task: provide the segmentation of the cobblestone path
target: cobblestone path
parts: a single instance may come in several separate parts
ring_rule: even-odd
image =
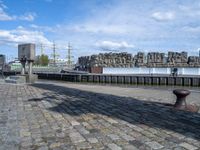
[[[72,84],[48,83],[39,83],[31,85],[22,85],[0,84],[0,150],[31,149],[38,149],[42,150],[51,149],[60,149],[73,150],[86,149],[135,150],[143,150],[160,149],[165,150],[169,149],[180,150],[195,150],[200,149],[200,114],[175,110],[163,104],[148,99],[145,92],[143,96],[120,96],[118,91],[125,92],[130,88],[121,88],[115,87],[111,94],[101,86],[90,86],[91,90],[82,85]],[[161,94],[159,101],[162,102],[162,92],[157,89],[157,94]],[[137,89],[132,89],[133,93],[141,91]],[[94,89],[97,91],[107,91],[97,93]]]

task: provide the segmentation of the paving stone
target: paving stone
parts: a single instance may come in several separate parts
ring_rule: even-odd
[[[187,150],[185,148],[181,147],[177,147],[173,148],[173,150]]]
[[[138,148],[143,145],[143,141],[142,141],[132,140],[134,141],[129,141],[129,145],[130,144]]]
[[[178,147],[178,143],[173,142],[165,140],[163,141],[162,141],[159,143],[165,147],[165,148],[172,149],[176,147]]]
[[[61,143],[59,142],[55,143],[51,143],[49,147],[52,149],[57,148],[61,146]]]
[[[64,138],[65,137],[65,133],[63,132],[59,133],[56,133],[56,136],[59,138]]]
[[[69,123],[73,124],[71,125],[74,126],[80,125],[80,123],[76,121],[74,121],[74,120]]]
[[[95,138],[89,138],[87,139],[90,143],[95,144],[93,143],[98,143],[98,140]]]
[[[60,83],[51,81],[51,83],[46,81],[28,85],[13,85],[0,83],[0,149],[7,150],[18,149],[22,150],[33,149],[52,149],[56,150],[61,149],[73,150],[82,149],[133,149],[145,150],[158,149],[162,150],[175,149],[179,150],[200,149],[200,130],[199,126],[200,122],[200,117],[199,113],[190,113],[182,111],[178,111],[163,105],[163,103],[171,103],[172,99],[170,95],[171,91],[169,90],[128,87],[124,88],[118,87],[76,84],[70,83]],[[192,101],[199,102],[200,93],[191,91],[191,97],[188,96],[188,101]],[[159,100],[159,104],[154,102]]]
[[[82,128],[78,129],[79,132],[84,135],[87,134],[91,133],[90,132],[84,128]]]
[[[20,137],[30,137],[31,136],[31,132],[23,131],[21,132],[20,133]]]
[[[188,150],[197,150],[198,148],[190,144],[183,142],[185,143],[181,143],[180,146],[183,147]]]
[[[114,141],[115,143],[116,144],[121,147],[124,145],[130,144],[129,143],[129,142],[125,140],[122,139]]]
[[[179,138],[171,136],[172,137],[169,137],[165,138],[165,140],[176,143],[181,143],[183,140]]]
[[[104,145],[102,143],[98,142],[98,143],[91,144],[94,149],[105,149]]]
[[[159,149],[160,149],[164,147],[165,146],[161,145],[158,143],[154,141],[150,142],[146,142],[145,144],[152,148],[152,149],[156,149],[154,150]]]
[[[78,145],[76,145],[76,149],[79,150],[85,150],[93,148],[92,147],[89,143],[83,142],[82,143],[78,143]]]
[[[140,150],[138,148],[132,145],[124,145],[123,148],[123,150]]]
[[[69,136],[71,139],[72,143],[76,143],[74,144],[78,143],[86,141],[85,140],[83,136],[81,136],[81,134],[77,132],[73,132],[69,134]]]
[[[49,149],[48,146],[42,146],[37,149],[39,150],[48,150]]]
[[[122,150],[122,148],[113,143],[107,145],[109,149],[110,148],[112,150]]]
[[[124,134],[120,136],[127,141],[132,141],[136,139],[131,136],[126,134]]]
[[[106,120],[110,123],[112,124],[116,124],[119,123],[115,120],[111,118],[107,118]]]
[[[114,140],[119,140],[121,138],[117,135],[113,134],[109,134],[108,137],[109,137],[113,140],[116,141]]]

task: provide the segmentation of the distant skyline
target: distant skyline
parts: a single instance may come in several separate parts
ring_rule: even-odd
[[[11,0],[0,0],[0,54],[4,54],[8,57],[17,57],[17,44],[22,43],[37,43],[37,55],[40,55],[40,43],[44,45],[45,52],[50,56],[52,52],[52,45],[54,40],[56,44],[58,53],[63,59],[67,54],[66,49],[69,41],[74,49],[72,53],[75,57],[94,54],[107,51],[101,51],[104,49],[118,49],[129,52],[134,54],[139,51],[147,52],[158,51],[166,53],[171,50],[176,51],[186,51],[191,55],[198,55],[200,46],[200,0],[151,0],[67,0],[21,0],[17,1]]]

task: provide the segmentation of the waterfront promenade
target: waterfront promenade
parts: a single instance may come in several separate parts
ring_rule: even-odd
[[[169,103],[171,104],[175,102],[175,98],[172,92],[173,88],[167,87],[154,88],[146,87],[120,87],[116,86],[83,84],[52,81],[46,80],[34,84],[24,85],[20,85],[6,84],[0,81],[0,150],[25,149],[42,149],[40,150],[53,149],[105,149],[118,150],[122,149],[137,150],[135,149],[143,150],[160,149],[165,150],[169,149],[180,150],[195,150],[200,149],[200,114],[175,110],[164,104]],[[200,92],[198,88],[192,88],[191,95],[187,98],[188,103],[194,103],[200,106]]]

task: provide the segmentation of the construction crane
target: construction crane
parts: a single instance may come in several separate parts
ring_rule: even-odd
[[[67,62],[68,65],[71,65],[71,54],[72,46],[70,45],[70,41],[68,44],[68,49]]]
[[[70,42],[68,43],[67,52],[67,63],[68,67],[72,67],[71,66],[73,62],[71,59],[74,57],[71,55],[72,47],[70,44]]]
[[[53,54],[52,55],[53,59],[53,63],[55,67],[56,65],[56,60],[58,56],[59,58],[59,54],[56,53],[56,48],[57,50],[55,42],[53,42]]]
[[[41,55],[44,55],[44,45],[41,43],[40,45]]]
[[[57,50],[61,51],[64,50],[66,51],[67,49],[67,54],[66,59],[67,57],[67,63],[68,67],[71,67],[73,63],[72,58],[75,56],[72,56],[71,52],[73,52],[71,51],[75,49],[72,49],[71,43],[69,41],[67,48],[65,49],[60,48],[63,46],[57,46],[53,40],[53,42],[52,46],[48,45],[46,45],[43,43],[42,42],[39,46],[38,44],[38,48],[40,48],[40,51],[41,55],[44,55],[44,47],[48,47],[53,50],[53,53],[51,55],[53,62],[54,66],[56,65],[56,61],[59,56],[59,54],[57,54]]]
[[[50,49],[51,51],[53,48],[53,44],[54,44],[56,43],[47,43],[49,44],[45,43],[39,43],[37,44],[36,45],[37,49],[39,50],[39,54],[42,55],[46,55],[46,51],[48,53]],[[57,48],[57,47],[55,44],[56,50]],[[53,57],[53,54],[52,55]]]

